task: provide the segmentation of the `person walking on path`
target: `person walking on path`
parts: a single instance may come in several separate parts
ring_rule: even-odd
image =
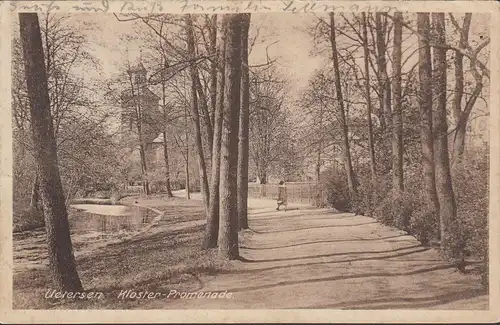
[[[285,186],[283,181],[281,181],[279,182],[278,191],[277,206],[276,210],[279,211],[280,206],[283,205],[285,208],[285,212],[287,208],[287,195],[286,186]]]

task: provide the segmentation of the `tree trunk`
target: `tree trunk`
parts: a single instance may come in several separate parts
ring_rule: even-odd
[[[426,201],[421,203],[428,208],[428,212],[437,216],[439,215],[439,205],[437,197],[435,179],[435,171],[433,145],[432,107],[432,91],[431,87],[432,77],[432,71],[431,54],[429,44],[430,30],[429,13],[417,13],[417,27],[419,35],[418,39],[419,49],[419,78],[420,84],[419,101],[421,122],[420,127],[422,150],[422,163],[424,190],[424,199]]]
[[[218,243],[220,257],[227,259],[235,259],[239,257],[238,240],[237,178],[238,164],[238,139],[240,100],[241,78],[241,26],[242,14],[224,14],[225,26],[225,37],[227,42],[225,54],[225,78],[226,80],[222,135],[221,149],[220,192],[220,225]]]
[[[346,163],[345,164],[349,193],[351,199],[353,198],[356,192],[356,188],[355,183],[350,152],[349,139],[349,134],[347,120],[345,112],[344,103],[342,93],[339,64],[337,52],[336,35],[334,13],[330,13],[330,39],[332,51],[333,62],[335,77],[335,85],[341,120],[343,135],[343,146]]]
[[[453,164],[455,165],[459,163],[463,154],[464,150],[466,128],[465,127],[465,123],[461,123],[462,115],[462,102],[464,86],[463,54],[457,51],[455,53],[454,65],[455,75],[455,85],[453,103],[453,110],[456,126],[455,137],[453,147]],[[469,33],[472,15],[471,13],[465,13],[464,21],[460,35],[459,48],[466,48],[468,43]]]
[[[260,168],[262,169],[258,169],[258,173],[259,183],[262,184],[267,184],[267,169],[263,167]]]
[[[451,226],[456,220],[456,206],[454,193],[452,185],[448,152],[447,119],[447,111],[446,106],[447,98],[446,94],[447,74],[446,49],[433,47],[434,59],[434,70],[435,108],[433,112],[433,116],[435,144],[434,150],[435,154],[436,175],[436,187],[439,204],[440,226],[441,248],[442,252],[446,254],[451,253],[450,257],[454,257],[455,250],[450,250],[453,238],[450,235]],[[432,13],[432,17],[434,30],[434,41],[438,44],[445,44],[445,18],[444,13]]]
[[[141,88],[140,84],[135,91],[134,82],[133,78],[132,73],[129,73],[129,81],[131,88],[132,96],[134,103],[136,125],[138,134],[139,142],[139,148],[141,169],[141,173],[143,190],[146,195],[151,195],[150,190],[148,176],[148,172],[147,163],[144,145],[144,140],[142,127],[143,119],[141,97],[140,92]]]
[[[321,174],[321,155],[323,148],[323,139],[321,138],[318,144],[317,156],[316,165],[316,206],[318,207],[323,206],[322,197]],[[324,109],[323,105],[320,105],[319,120],[319,129],[322,130],[323,124],[323,113]]]
[[[209,214],[209,192],[207,174],[204,154],[202,140],[200,121],[198,106],[197,85],[199,81],[199,76],[195,64],[191,62],[190,69],[191,79],[192,105],[191,107],[195,126],[196,140],[196,145],[198,154],[200,177],[200,182],[205,211],[206,216]],[[193,58],[195,55],[195,43],[194,32],[191,15],[187,13],[186,18],[187,46],[189,55]]]
[[[166,170],[165,171],[165,176],[167,197],[171,198],[173,195],[171,188],[170,181],[170,173],[169,160],[167,139],[167,132],[163,131],[164,142],[163,143],[164,154],[165,166]]]
[[[167,113],[166,92],[166,88],[165,71],[167,68],[167,62],[165,58],[166,57],[162,57],[163,62],[162,79],[162,96],[163,116],[165,125],[163,127],[163,147],[164,151],[165,171],[165,176],[167,197],[171,198],[173,195],[171,188],[170,181],[170,175],[169,156],[168,152],[167,133]]]
[[[322,196],[321,179],[320,180],[321,173],[321,156],[322,146],[321,141],[318,147],[317,155],[316,168],[316,204],[314,204],[318,207],[322,206]]]
[[[213,143],[213,133],[212,122],[210,118],[210,112],[207,103],[205,94],[203,90],[203,87],[200,80],[199,73],[197,68],[194,64],[193,67],[197,73],[193,75],[195,80],[195,85],[198,95],[200,106],[203,113],[202,115],[204,120],[207,134],[208,142],[208,147],[212,149]]]
[[[210,81],[210,90],[211,110],[211,114],[212,128],[214,131],[214,138],[215,136],[215,132],[216,126],[215,117],[217,106],[217,77],[218,71],[217,64],[218,60],[217,47],[217,13],[212,16],[212,24],[210,34],[210,46],[211,54],[214,56],[210,65],[211,76]]]
[[[71,291],[84,291],[77,272],[70,234],[67,210],[65,206],[65,200],[58,165],[58,159],[51,114],[46,72],[44,64],[44,56],[38,17],[36,13],[19,13],[20,33],[23,48],[28,95],[30,102],[31,121],[39,181],[39,190],[43,206],[47,237],[47,242],[50,274],[55,289]]]
[[[372,114],[372,106],[370,92],[370,80],[369,55],[367,29],[367,20],[366,13],[364,12],[362,13],[363,25],[363,36],[364,58],[365,80],[365,87],[367,107],[368,133],[368,141],[370,160],[370,166],[372,181],[376,180],[376,165],[374,145],[373,135]]]
[[[465,149],[465,141],[467,125],[468,119],[477,99],[482,91],[483,86],[482,77],[476,77],[476,83],[475,87],[464,108],[457,122],[454,138],[453,147],[453,166],[460,164],[463,158],[463,154]],[[473,66],[472,69],[476,69]]]
[[[33,211],[39,211],[40,206],[39,189],[39,180],[38,173],[36,173],[34,182],[33,182],[31,194],[30,209]]]
[[[140,134],[140,143],[139,147],[140,153],[141,169],[143,181],[143,188],[144,192],[147,196],[151,194],[149,185],[148,174],[145,150],[142,137]],[[141,131],[138,132],[141,133]]]
[[[387,72],[387,65],[386,54],[387,50],[386,45],[386,40],[385,36],[387,28],[387,22],[382,22],[382,13],[378,12],[375,14],[376,24],[376,36],[377,58],[378,72],[380,80],[381,98],[381,118],[380,120],[383,128],[389,127],[392,121],[391,112],[391,87]]]
[[[403,129],[402,122],[402,94],[401,83],[402,45],[402,28],[403,16],[401,12],[396,12],[394,15],[394,37],[393,60],[393,88],[392,86],[394,104],[393,108],[392,124],[393,128],[392,133],[392,170],[393,190],[395,195],[400,195],[404,188],[403,167],[403,140],[402,133]]]
[[[475,87],[465,106],[462,111],[462,100],[464,89],[463,53],[455,52],[455,84],[453,106],[453,113],[456,125],[453,146],[453,167],[454,167],[460,164],[462,160],[465,147],[465,142],[467,122],[473,107],[483,88],[482,76],[476,70],[475,63],[471,60],[471,70],[475,79]],[[472,15],[471,13],[465,13],[464,22],[462,27],[459,44],[460,48],[467,48]]]
[[[189,201],[190,197],[190,187],[189,166],[189,144],[188,139],[189,141],[188,134],[188,117],[187,108],[186,106],[184,110],[185,130],[185,136],[186,150],[186,154],[185,152],[186,157],[185,164],[186,162],[185,169],[185,183],[186,197]]]
[[[239,119],[239,134],[238,157],[238,177],[237,181],[238,191],[237,199],[239,222],[239,229],[248,229],[248,178],[249,156],[249,78],[248,55],[248,35],[251,15],[246,13],[242,14],[241,57],[242,62],[241,71],[242,75],[241,94],[241,109]]]
[[[219,95],[217,100],[215,113],[213,118],[214,122],[214,137],[212,151],[212,161],[209,208],[209,213],[207,217],[207,221],[203,246],[204,249],[213,248],[217,247],[219,227],[219,210],[220,206],[219,201],[220,170],[222,126],[224,105],[225,79],[225,73],[224,69],[225,65],[224,58],[226,40],[223,33],[220,43],[218,58],[219,63],[218,68],[215,72],[217,75],[217,70],[221,73],[218,79],[219,85],[217,90]],[[217,76],[211,80],[215,79],[217,82]],[[221,30],[224,30],[224,25]]]

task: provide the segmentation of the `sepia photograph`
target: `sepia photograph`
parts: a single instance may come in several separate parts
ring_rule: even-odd
[[[344,310],[489,310],[490,104],[490,13],[426,11],[263,13],[92,13],[41,11],[11,13],[12,256],[12,308],[16,310],[198,310],[293,309]]]

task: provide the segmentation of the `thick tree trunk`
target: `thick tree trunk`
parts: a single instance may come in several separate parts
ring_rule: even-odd
[[[352,165],[349,142],[349,134],[347,121],[342,93],[339,64],[337,52],[336,36],[335,23],[334,13],[330,13],[330,39],[332,51],[333,62],[335,77],[335,85],[341,120],[343,135],[343,145],[344,153],[346,161],[345,165],[347,177],[349,193],[352,200],[356,192],[356,189],[354,177],[354,173]]]
[[[219,227],[219,217],[220,199],[219,195],[220,175],[221,141],[224,104],[225,80],[225,73],[224,69],[225,65],[224,58],[226,40],[224,39],[225,34],[223,33],[220,44],[218,59],[219,65],[215,72],[217,75],[217,69],[220,73],[219,78],[215,77],[215,80],[219,82],[218,89],[218,98],[216,102],[216,108],[214,116],[214,137],[212,151],[212,164],[210,190],[210,204],[203,244],[203,248],[207,249],[217,247]],[[224,25],[221,30],[224,30]]]
[[[393,128],[392,133],[392,170],[393,190],[395,195],[399,195],[404,190],[403,165],[403,138],[402,134],[403,129],[402,112],[401,68],[402,60],[402,28],[403,16],[401,12],[396,12],[394,15],[394,37],[393,60],[393,88],[392,86],[394,104],[393,108],[392,124]]]
[[[248,178],[249,156],[249,78],[248,55],[248,36],[251,14],[242,14],[241,56],[242,62],[241,73],[242,71],[241,98],[241,109],[239,119],[239,134],[238,157],[238,194],[237,199],[239,222],[239,229],[248,229]]]
[[[34,182],[33,182],[31,194],[30,209],[33,211],[38,211],[40,207],[39,187],[39,180],[38,173],[36,173]]]
[[[451,226],[456,220],[456,206],[454,193],[452,185],[448,152],[447,117],[447,111],[446,106],[447,98],[446,94],[447,74],[446,49],[433,47],[434,59],[434,70],[435,108],[433,112],[433,116],[435,144],[436,187],[439,204],[440,226],[441,248],[442,252],[446,254],[451,253],[451,257],[458,257],[453,255],[457,253],[454,249],[450,250],[453,238],[450,235]],[[432,13],[432,17],[434,30],[434,41],[438,44],[445,44],[445,18],[444,13]]]
[[[429,13],[417,13],[417,26],[419,37],[418,43],[419,45],[419,76],[420,86],[419,99],[421,123],[420,127],[422,150],[422,163],[424,190],[424,197],[425,201],[421,204],[427,207],[432,214],[439,215],[439,205],[436,191],[433,140],[432,109],[432,90],[431,86],[432,80],[432,71],[431,54],[429,45],[430,29]]]
[[[28,95],[30,102],[31,123],[40,185],[39,188],[43,206],[47,237],[47,241],[50,275],[55,289],[71,291],[83,291],[82,285],[76,269],[75,260],[71,241],[67,210],[58,166],[58,160],[51,115],[46,73],[44,63],[44,56],[38,17],[36,13],[19,13],[20,33],[23,49]]]
[[[362,13],[363,25],[363,36],[364,58],[365,80],[365,88],[367,107],[368,133],[368,141],[370,160],[370,166],[372,181],[376,180],[376,164],[375,155],[373,134],[372,113],[372,106],[370,92],[370,84],[369,51],[368,45],[367,26],[367,20],[366,13],[364,12]]]
[[[241,26],[242,14],[224,14],[225,26],[225,37],[227,41],[225,55],[225,77],[226,81],[224,106],[221,150],[220,193],[220,225],[218,243],[220,257],[227,259],[235,259],[239,257],[238,240],[237,178],[238,164],[238,139],[240,100],[241,78]]]
[[[190,66],[191,84],[192,106],[191,106],[193,118],[195,126],[197,154],[198,153],[201,189],[206,216],[209,214],[209,192],[207,174],[204,154],[202,140],[200,121],[198,106],[198,98],[197,93],[199,78],[198,72],[193,62]],[[195,43],[194,32],[191,15],[187,13],[186,18],[187,46],[189,55],[193,58],[195,55]]]

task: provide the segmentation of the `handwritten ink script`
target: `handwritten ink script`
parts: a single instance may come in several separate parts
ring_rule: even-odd
[[[263,0],[237,1],[187,0],[127,0],[69,1],[9,1],[10,11],[23,12],[57,12],[100,13],[145,14],[151,14],[167,12],[176,13],[227,13],[260,12],[283,12],[295,14],[305,13],[347,12],[371,12],[375,11],[392,12],[398,11],[397,7],[386,5],[374,5],[362,2],[349,4],[345,2],[336,3],[328,1],[287,0],[283,1]]]

